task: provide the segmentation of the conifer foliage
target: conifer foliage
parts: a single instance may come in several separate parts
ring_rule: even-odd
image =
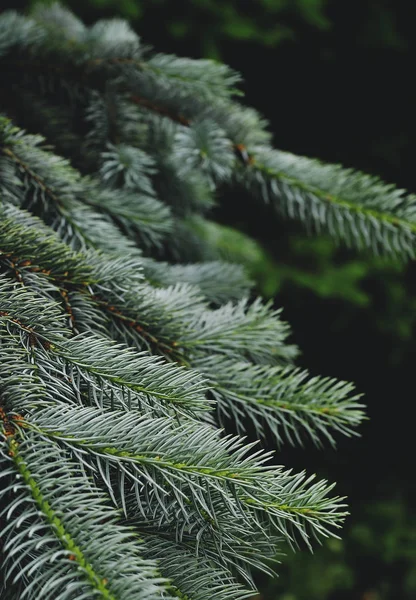
[[[123,20],[100,21],[89,28],[58,4],[27,17],[10,11],[0,15],[0,71],[2,79],[0,141],[0,594],[9,600],[153,599],[173,597],[192,600],[239,600],[253,593],[252,568],[270,570],[281,540],[307,546],[338,529],[347,513],[342,499],[333,496],[332,485],[270,463],[270,455],[242,436],[275,439],[275,443],[334,442],[337,434],[353,435],[364,414],[352,384],[313,376],[295,366],[297,348],[287,341],[291,331],[273,306],[251,296],[251,284],[241,266],[224,262],[209,233],[217,226],[208,219],[219,189],[242,186],[289,218],[297,218],[316,231],[325,230],[351,246],[413,256],[416,199],[369,176],[272,149],[264,120],[238,102],[239,75],[222,64],[155,53],[145,45]]]

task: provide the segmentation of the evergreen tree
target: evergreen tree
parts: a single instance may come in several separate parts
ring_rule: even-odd
[[[300,444],[309,437],[314,443],[335,443],[334,434],[353,435],[364,414],[353,385],[324,377],[312,377],[295,366],[297,348],[288,342],[290,331],[278,310],[251,295],[251,283],[240,265],[223,262],[223,252],[216,242],[222,229],[208,218],[219,194],[231,186],[246,189],[287,217],[300,219],[312,231],[324,230],[351,246],[404,256],[413,255],[416,199],[369,176],[272,149],[265,123],[255,111],[237,102],[239,76],[225,65],[155,53],[121,20],[101,21],[88,28],[61,6],[55,5],[26,17],[10,11],[0,16],[0,69],[2,80],[0,135],[0,476],[0,590],[2,599],[150,599],[164,597],[229,600],[247,598],[253,590],[252,568],[271,573],[280,541],[304,545],[336,533],[346,514],[345,504],[326,482],[270,464],[270,455],[238,436],[255,432],[257,438]]]

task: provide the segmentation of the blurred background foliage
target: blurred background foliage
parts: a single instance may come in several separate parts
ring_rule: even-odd
[[[164,22],[162,26],[171,38],[187,40],[197,45],[196,51],[212,58],[220,58],[221,43],[230,40],[247,40],[271,47],[285,40],[296,38],[296,21],[299,17],[312,26],[321,29],[328,29],[331,24],[324,11],[328,0],[250,0],[243,2],[228,0],[188,0],[184,2],[169,2],[169,0],[88,0],[87,4],[97,13],[104,15],[112,15],[117,14],[131,20],[146,20],[158,13]],[[75,0],[69,3],[78,9],[78,5],[85,10],[85,2]],[[32,0],[31,4],[35,4],[38,0]],[[277,19],[282,15],[284,15],[282,20]]]
[[[331,541],[313,553],[290,554],[279,569],[280,578],[268,583],[259,576],[262,600],[414,600],[416,593],[416,491],[414,471],[415,431],[413,418],[416,303],[416,262],[407,265],[338,248],[326,237],[309,237],[297,224],[280,222],[267,208],[253,204],[239,193],[237,197],[224,194],[215,215],[221,226],[210,231],[225,258],[244,260],[263,295],[276,298],[276,305],[283,305],[297,342],[303,350],[301,362],[313,371],[355,381],[365,395],[370,421],[361,429],[362,438],[341,441],[337,450],[281,448],[276,460],[296,468],[305,468],[339,482],[338,493],[348,495],[351,514],[340,541]],[[142,37],[160,51],[223,60],[243,74],[246,101],[268,117],[277,147],[364,170],[415,192],[414,144],[416,140],[414,74],[416,51],[411,3],[404,0],[139,0],[66,0],[66,4],[87,22],[114,16],[128,17]],[[10,8],[28,8],[32,0],[11,0]]]

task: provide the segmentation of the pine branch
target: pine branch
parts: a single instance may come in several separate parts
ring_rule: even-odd
[[[111,343],[107,339],[91,334],[77,336],[60,345],[56,348],[56,352],[81,369],[96,376],[145,394],[180,404],[183,403],[197,410],[206,407],[204,393],[206,386],[196,372],[165,362],[161,357],[151,356],[146,353],[137,353],[119,344]]]
[[[192,600],[203,600],[214,595],[217,600],[242,600],[250,597],[255,593],[255,589],[246,589],[233,578],[230,573],[218,567],[204,557],[195,557],[193,552],[181,546],[155,536],[145,536],[147,555],[155,558],[160,563],[162,572],[171,582],[170,590],[173,595],[179,598],[192,598]]]
[[[4,141],[7,145],[2,147],[2,152],[16,166],[15,195],[19,200],[20,205],[39,214],[47,224],[57,231],[62,239],[76,249],[99,248],[111,253],[131,252],[137,251],[134,244],[122,236],[117,227],[113,225],[110,219],[102,217],[84,204],[89,191],[78,173],[70,166],[68,161],[45,151],[38,146],[44,139],[39,136],[31,136],[16,132],[6,122],[3,132]],[[11,191],[6,188],[6,193]]]
[[[332,487],[320,482],[310,485],[313,478],[305,479],[304,474],[292,475],[279,469],[262,465],[269,456],[258,452],[255,456],[246,456],[252,446],[242,446],[240,440],[229,436],[220,439],[217,430],[192,423],[173,428],[170,420],[138,418],[131,414],[110,412],[103,416],[92,409],[53,408],[37,411],[27,421],[27,426],[33,426],[44,434],[73,448],[78,456],[81,451],[84,456],[83,461],[89,463],[85,453],[93,455],[93,468],[97,470],[115,500],[110,465],[117,466],[121,473],[116,487],[122,494],[122,508],[126,510],[123,491],[126,485],[150,486],[152,494],[163,510],[164,498],[172,495],[185,516],[189,502],[216,522],[215,506],[209,502],[209,489],[220,495],[222,502],[230,511],[230,517],[259,521],[266,515],[275,529],[294,542],[299,534],[308,544],[309,528],[315,537],[329,535],[332,527],[338,527],[344,516],[339,498],[327,498],[327,493]]]
[[[208,130],[210,137],[219,126],[224,129],[223,141],[240,157],[237,180],[275,206],[285,216],[294,217],[319,230],[324,228],[337,239],[357,248],[372,248],[376,253],[385,252],[402,256],[413,256],[415,226],[414,219],[414,198],[393,187],[381,183],[378,179],[335,166],[326,165],[254,144],[255,136],[237,136],[235,122],[228,118],[231,106],[217,90],[227,90],[227,82],[218,66],[191,62],[186,59],[157,55],[145,61],[127,56],[115,57],[110,49],[108,56],[93,59],[85,65],[90,69],[105,68],[110,70],[106,76],[111,76],[113,67],[118,68],[126,89],[142,87],[143,107],[181,122],[182,129],[178,129],[177,142],[178,152],[189,151],[183,165],[194,166],[197,153],[199,166],[209,165],[207,172],[218,180],[229,179],[234,162],[232,152],[228,153],[226,175],[223,168],[224,160],[214,161],[219,145],[203,142],[204,148],[195,142],[199,130],[207,123],[206,118],[212,116]],[[103,23],[96,27],[107,36],[112,29],[123,26]],[[253,129],[262,125],[241,111],[240,122],[251,122]],[[188,110],[189,117],[176,116],[170,112],[180,105]],[[96,34],[91,34],[91,49],[104,47],[97,42]],[[210,112],[203,103],[217,95],[213,108]],[[25,24],[19,21],[20,30],[37,29],[33,24]],[[180,70],[185,64],[192,74],[189,79]],[[193,97],[193,109],[188,103],[188,94]],[[2,52],[7,52],[7,38]],[[165,95],[166,85],[169,89],[169,96]],[[16,17],[6,16],[5,22]],[[238,106],[233,104],[234,109],[238,113]]]
[[[356,428],[364,419],[363,406],[359,401],[361,395],[353,394],[354,388],[352,384],[330,378],[310,377],[309,372],[291,367],[271,367],[223,359],[220,364],[214,357],[210,359],[204,358],[194,361],[195,366],[208,377],[212,386],[211,392],[217,403],[218,418],[221,425],[231,420],[240,434],[245,433],[249,423],[253,425],[257,436],[265,439],[269,431],[279,445],[286,439],[293,444],[303,444],[302,431],[319,447],[324,439],[335,445],[334,432],[349,436],[356,435]]]
[[[81,254],[73,251],[55,235],[52,230],[44,226],[39,219],[35,220],[29,213],[19,210],[12,206],[2,205],[0,200],[0,257],[12,260],[18,266],[34,272],[40,272],[64,284],[70,282],[76,285],[84,285],[91,282],[91,269]]]
[[[285,216],[298,219],[319,232],[325,230],[335,238],[359,249],[370,248],[377,254],[384,253],[407,257],[414,257],[414,245],[416,230],[416,197],[385,183],[374,177],[335,165],[326,165],[314,160],[282,152],[265,149],[254,153],[254,166],[237,174],[237,179],[266,201],[273,204],[279,212]]]
[[[5,485],[0,493],[1,576],[0,593],[15,598],[175,598],[241,600],[249,595],[240,580],[253,587],[252,568],[271,574],[271,561],[281,540],[295,545],[335,534],[346,514],[342,498],[333,497],[331,484],[266,464],[271,456],[218,429],[214,416],[242,432],[251,427],[262,438],[270,430],[278,441],[302,442],[305,433],[317,444],[339,432],[351,436],[364,415],[351,385],[325,378],[313,378],[291,366],[298,348],[287,343],[291,330],[271,304],[247,297],[251,286],[241,267],[217,260],[226,256],[250,265],[251,248],[205,218],[224,186],[239,182],[285,213],[358,246],[412,254],[414,199],[363,175],[273,151],[266,125],[257,112],[234,102],[239,76],[224,65],[152,53],[124,21],[109,20],[87,27],[62,6],[38,7],[32,19],[10,12],[0,15],[0,71],[8,86],[0,107],[30,131],[39,131],[64,154],[56,156],[41,135],[29,135],[0,116],[0,459]],[[206,264],[170,264],[198,259]],[[243,244],[245,255],[229,249]]]
[[[58,304],[52,302],[46,303],[44,298],[38,297],[31,292],[15,284],[11,284],[5,277],[0,277],[0,321],[11,323],[15,326],[23,333],[27,333],[29,344],[35,344],[38,339],[49,347],[52,342],[64,340],[68,334],[68,330],[64,325],[62,313]]]
[[[26,212],[13,207],[0,205],[0,212],[5,218],[0,227],[0,240],[1,256],[12,261],[20,274],[24,271],[41,272],[57,285],[58,292],[66,294],[72,289],[88,295],[96,306],[100,306],[113,317],[126,323],[129,329],[133,330],[153,349],[157,349],[164,354],[179,356],[172,344],[184,326],[181,321],[172,323],[172,313],[175,313],[174,290],[168,288],[169,306],[163,298],[163,291],[153,291],[148,287],[143,287],[142,268],[136,257],[111,259],[93,252],[87,255],[73,252],[48,228],[44,226],[42,222]],[[190,303],[195,300],[195,295],[189,294],[189,289],[178,290],[178,296],[181,301],[181,312],[185,311]],[[157,336],[162,324],[164,330],[163,339],[159,340]],[[152,335],[151,328],[155,331],[156,335]],[[149,329],[149,321],[154,324]]]
[[[264,519],[260,530],[256,524],[234,517],[230,521],[229,514],[217,494],[213,493],[210,498],[215,507],[216,523],[207,518],[206,513],[189,513],[186,519],[179,513],[173,503],[166,505],[162,516],[155,516],[151,502],[141,501],[141,512],[129,520],[144,539],[164,540],[183,549],[219,568],[233,574],[251,588],[255,587],[252,575],[252,570],[260,571],[270,577],[276,575],[273,567],[277,562],[277,550],[283,538],[270,531],[268,522]],[[135,514],[137,505],[136,494],[127,492],[124,496],[128,514]]]
[[[187,283],[198,287],[205,298],[218,306],[230,300],[239,300],[243,297],[247,296],[252,284],[241,265],[217,261],[208,262],[199,264],[172,265],[144,257],[143,262],[144,275],[152,285],[168,286],[178,282]]]
[[[3,439],[1,448],[2,476],[6,478],[6,486],[1,489],[0,498],[7,496],[10,503],[2,513],[5,523],[2,530],[3,551],[5,558],[2,568],[5,581],[23,582],[25,586],[21,598],[66,598],[69,589],[80,597],[90,596],[110,600],[125,598],[159,598],[162,580],[157,574],[154,562],[142,559],[137,552],[137,541],[127,529],[118,524],[118,515],[106,505],[104,496],[96,490],[78,465],[68,459],[67,454],[35,433],[25,431],[24,437],[14,436]]]
[[[194,371],[165,362],[161,357],[151,356],[146,353],[138,353],[126,347],[90,332],[67,339],[70,331],[64,327],[63,312],[57,303],[47,302],[26,289],[14,286],[0,278],[0,322],[6,322],[18,329],[27,338],[24,342],[28,348],[32,348],[38,344],[56,355],[58,361],[61,356],[71,367],[70,378],[72,382],[82,379],[92,395],[101,397],[108,394],[100,383],[104,381],[155,399],[165,401],[181,409],[181,406],[190,411],[206,410],[208,405],[204,394],[207,388],[202,378]]]
[[[286,344],[286,340],[290,332],[289,326],[285,322],[280,320],[280,310],[272,310],[271,303],[263,304],[258,298],[251,305],[246,298],[236,304],[228,303],[215,310],[205,312],[201,315],[196,315],[190,332],[182,344],[187,348],[201,351],[219,353],[239,359],[244,358],[261,363],[268,362],[291,361],[297,354],[297,348]]]

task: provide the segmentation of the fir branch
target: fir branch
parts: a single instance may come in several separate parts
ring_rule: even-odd
[[[117,336],[123,340],[127,339],[126,334],[126,330],[131,332],[133,335],[137,334],[137,337],[145,343],[147,349],[155,351],[168,358],[175,359],[182,365],[188,365],[186,360],[179,350],[175,348],[179,342],[166,343],[156,337],[150,332],[145,330],[139,320],[137,320],[129,315],[98,295],[93,295],[91,298],[97,306],[101,308],[112,317],[113,323],[115,326],[115,331],[119,332]],[[119,324],[117,328],[117,321]],[[130,345],[128,342],[126,345]]]
[[[87,285],[92,282],[92,269],[81,254],[73,251],[64,243],[58,237],[50,228],[45,227],[43,223],[28,213],[10,205],[4,205],[0,203],[0,256],[11,260],[19,267],[36,272],[40,272],[55,280],[59,281],[63,284],[70,283],[77,285]]]
[[[0,226],[0,240],[1,256],[13,261],[21,270],[43,273],[56,284],[58,293],[66,295],[72,289],[87,295],[96,306],[100,306],[115,318],[122,321],[136,332],[154,349],[169,356],[177,356],[181,361],[185,360],[175,349],[174,341],[165,336],[165,341],[161,340],[146,329],[146,318],[163,322],[162,307],[157,301],[157,296],[161,297],[160,293],[152,293],[150,288],[142,288],[142,277],[141,265],[134,256],[129,259],[105,259],[102,255],[91,252],[87,255],[73,252],[46,226],[40,220],[26,212],[9,205],[0,206],[0,213],[6,217]],[[126,292],[126,278],[128,278],[127,291],[132,287],[136,290],[132,295],[129,302],[125,295],[120,303],[120,291]],[[172,337],[179,336],[178,323],[172,332]],[[191,294],[186,303],[182,303],[182,310],[186,309],[187,304],[194,298]],[[138,319],[137,314],[139,305],[142,317]],[[172,289],[169,294],[172,301],[175,295]],[[174,312],[174,305],[171,301],[169,310]],[[166,315],[165,326],[172,316]],[[184,291],[179,294],[184,299]],[[159,310],[155,313],[155,303]],[[104,299],[110,297],[112,302]],[[132,310],[128,311],[131,304]]]
[[[66,340],[70,332],[64,325],[63,313],[57,303],[46,302],[44,298],[40,298],[27,289],[11,285],[9,281],[0,278],[0,321],[9,322],[27,336],[26,344],[31,347],[39,341],[46,349],[63,358],[77,369],[92,376],[158,399],[195,411],[206,410],[208,405],[205,395],[207,387],[204,381],[196,372],[164,361],[161,357],[151,356],[144,352],[138,353],[124,346],[110,341],[104,337],[88,332]]]
[[[287,342],[290,330],[270,304],[246,298],[251,286],[240,267],[219,262],[218,231],[201,216],[215,205],[218,188],[236,181],[309,226],[328,228],[336,238],[358,246],[412,254],[414,199],[361,174],[273,151],[265,122],[256,112],[232,101],[238,76],[225,65],[151,53],[126,23],[116,19],[86,27],[62,6],[38,8],[31,19],[10,12],[0,15],[0,72],[8,76],[8,90],[1,106],[31,130],[41,129],[66,157],[56,157],[40,135],[28,135],[0,116],[0,385],[1,458],[6,486],[0,494],[1,574],[6,577],[11,598],[68,597],[148,598],[169,596],[206,600],[214,594],[223,600],[242,599],[247,593],[233,577],[252,585],[251,568],[271,574],[270,561],[281,538],[294,545],[334,534],[346,515],[343,500],[332,496],[331,484],[265,464],[270,456],[219,430],[214,421],[213,399],[221,422],[231,417],[240,432],[251,422],[260,438],[270,429],[277,439],[301,442],[305,431],[316,443],[337,433],[351,435],[363,416],[351,385],[324,378],[308,378],[305,372],[289,367],[298,350]],[[157,572],[154,557],[171,581],[166,587]],[[196,259],[210,263],[171,265],[169,261]],[[141,532],[149,543],[147,550],[132,531]],[[118,512],[105,506],[110,499]]]
[[[95,194],[91,194],[89,198],[89,205],[111,216],[114,221],[124,233],[134,241],[138,239],[147,247],[152,246],[160,247],[165,237],[171,232],[173,227],[171,211],[167,206],[154,197],[126,191],[127,192],[98,190]]]
[[[189,332],[186,338],[180,342],[185,348],[208,352],[220,353],[229,357],[246,358],[255,362],[269,362],[290,361],[297,356],[297,347],[285,344],[290,332],[288,324],[280,320],[280,310],[272,310],[271,303],[263,303],[258,298],[250,305],[247,299],[243,299],[236,304],[228,303],[215,310],[206,310],[201,314],[196,314]]]
[[[382,182],[377,178],[335,165],[326,165],[314,160],[268,149],[263,149],[254,153],[254,165],[248,170],[237,173],[237,179],[269,203],[273,204],[279,212],[285,216],[298,219],[318,231],[326,230],[334,237],[360,249],[371,248],[376,254],[384,253],[413,257],[416,228],[416,198],[412,195],[406,196],[404,191]]]
[[[142,486],[146,484],[151,486],[155,499],[163,506],[165,497],[172,494],[182,511],[187,514],[187,504],[190,500],[216,522],[214,506],[210,501],[209,489],[218,494],[232,515],[251,521],[267,516],[274,527],[294,543],[298,534],[309,544],[308,527],[315,536],[330,534],[330,528],[337,527],[345,515],[339,498],[328,498],[327,493],[333,488],[322,481],[311,485],[312,478],[306,479],[304,474],[293,475],[276,467],[264,467],[269,455],[258,452],[252,456],[247,455],[252,445],[243,446],[238,438],[228,436],[221,439],[214,429],[189,423],[173,429],[170,419],[139,419],[131,414],[111,412],[101,416],[93,409],[68,409],[64,407],[36,411],[27,422],[46,435],[82,451],[92,454],[107,487],[112,490],[111,475],[108,468],[111,463],[121,469],[123,480],[116,486],[123,496],[125,478]],[[122,499],[123,510],[127,506]]]
[[[11,480],[1,491],[1,497],[10,496],[10,505],[7,509],[5,526],[2,531],[4,560],[3,569],[6,581],[13,577],[15,581],[23,580],[25,587],[21,598],[66,598],[69,588],[79,595],[104,598],[110,600],[134,597],[146,599],[159,597],[162,580],[157,574],[154,562],[144,560],[137,553],[137,542],[128,530],[117,523],[117,514],[105,504],[105,499],[86,477],[79,465],[69,461],[65,452],[33,432],[25,432],[23,437],[18,436],[10,438],[3,443],[1,455],[3,466],[2,475]],[[105,523],[104,531],[100,523]]]
[[[144,352],[138,353],[122,345],[111,342],[105,338],[90,333],[78,335],[52,348],[56,352],[74,365],[94,375],[113,382],[139,392],[172,402],[190,404],[196,409],[207,406],[204,394],[207,387],[203,379],[195,372],[164,361],[161,357],[151,356]]]
[[[156,398],[113,383],[85,372],[51,352],[51,347],[45,348],[41,345],[29,349],[17,342],[15,338],[9,339],[4,336],[7,332],[3,323],[3,328],[0,332],[2,339],[0,350],[1,368],[0,394],[5,408],[15,414],[47,406],[65,405],[94,407],[100,411],[109,410],[131,411],[152,416],[180,416],[189,419],[195,418],[189,409]],[[21,393],[23,385],[25,390],[24,398]]]
[[[65,339],[69,332],[64,323],[62,312],[58,303],[46,302],[44,298],[40,297],[28,290],[16,284],[12,284],[9,280],[4,277],[0,276],[0,320],[9,322],[13,324],[28,335],[30,344],[35,343],[38,338],[49,346],[54,341],[60,341]]]
[[[338,239],[358,248],[370,247],[376,252],[386,252],[404,256],[414,256],[414,200],[411,196],[406,198],[402,192],[381,184],[378,180],[352,171],[324,165],[267,148],[250,147],[230,137],[236,152],[243,160],[245,167],[237,173],[237,179],[267,201],[272,201],[284,215],[296,217],[319,230],[325,228]],[[212,83],[217,90],[216,75],[210,82],[210,70],[207,64],[206,83],[201,82],[197,87],[196,80],[186,81],[178,70],[178,65],[187,64],[191,70],[192,63],[177,58],[158,55],[143,63],[134,59],[110,57],[94,58],[89,66],[118,65],[123,68],[130,64],[137,81],[133,77],[131,85],[144,84],[151,90],[153,83],[162,87],[165,79],[172,84],[170,103],[177,93],[174,82],[179,77],[184,88],[189,84],[192,91],[205,95]],[[166,111],[145,96],[146,108],[166,115]],[[197,131],[198,127],[196,122],[191,125],[191,131]],[[153,95],[158,99],[158,91],[153,88]],[[202,73],[202,64],[197,67],[198,73]],[[223,89],[227,88],[222,79]],[[153,71],[152,77],[145,79]],[[175,119],[183,122],[182,117]],[[108,27],[103,25],[103,32]],[[188,121],[181,124],[188,126]],[[25,171],[32,176],[30,170]]]
[[[291,367],[271,367],[223,359],[220,364],[213,356],[210,360],[205,357],[199,361],[194,359],[194,365],[209,378],[212,385],[211,393],[216,401],[219,421],[222,426],[231,419],[240,434],[246,432],[248,423],[253,424],[257,437],[266,438],[269,430],[278,444],[286,440],[293,444],[303,444],[302,431],[317,445],[321,445],[323,438],[335,446],[335,439],[332,432],[349,436],[356,435],[356,427],[364,420],[363,405],[359,403],[360,394],[353,394],[354,386],[349,383],[329,378],[311,377],[307,371]]]
[[[255,593],[255,589],[246,589],[234,579],[230,573],[220,568],[203,556],[195,557],[192,550],[159,537],[147,535],[145,539],[146,543],[146,554],[159,561],[161,571],[171,581],[170,590],[173,595],[181,599],[188,598],[195,600],[204,600],[210,596],[215,595],[216,600],[243,600],[250,597]]]
[[[67,160],[55,156],[39,147],[43,141],[42,137],[25,135],[20,131],[11,136],[6,128],[5,136],[8,144],[14,146],[12,151],[9,146],[3,147],[3,152],[18,168],[17,172],[22,174],[22,185],[16,182],[16,195],[22,207],[39,213],[43,220],[59,233],[61,238],[75,249],[100,248],[110,253],[135,252],[135,245],[129,240],[121,235],[119,229],[112,224],[110,219],[102,217],[84,204],[89,191],[88,187],[82,180],[80,174],[71,167]]]
[[[270,577],[276,575],[273,567],[278,562],[276,549],[282,543],[282,538],[275,535],[270,529],[266,521],[262,522],[262,528],[258,529],[256,525],[235,517],[230,521],[228,513],[218,502],[216,506],[217,523],[215,524],[206,519],[204,514],[188,516],[186,520],[174,512],[174,506],[168,506],[162,517],[155,519],[150,506],[142,502],[142,514],[131,520],[136,529],[145,540],[151,539],[163,540],[208,562],[221,570],[225,570],[235,575],[251,588],[256,588],[252,575],[252,569],[262,572]],[[137,500],[132,494],[126,494],[127,513],[134,513]],[[215,497],[211,497],[211,501],[215,501]]]
[[[218,305],[222,304],[230,300],[239,300],[247,295],[250,290],[252,283],[241,265],[219,261],[212,261],[199,264],[185,264],[173,265],[148,258],[143,258],[143,268],[146,278],[152,285],[167,286],[172,285],[177,282],[186,283],[197,286],[206,299]]]
[[[130,99],[133,103],[148,109],[156,113],[166,117],[173,121],[178,123],[187,127],[190,125],[191,121],[180,114],[176,114],[172,113],[167,109],[154,103],[151,101],[136,94],[130,96]]]

